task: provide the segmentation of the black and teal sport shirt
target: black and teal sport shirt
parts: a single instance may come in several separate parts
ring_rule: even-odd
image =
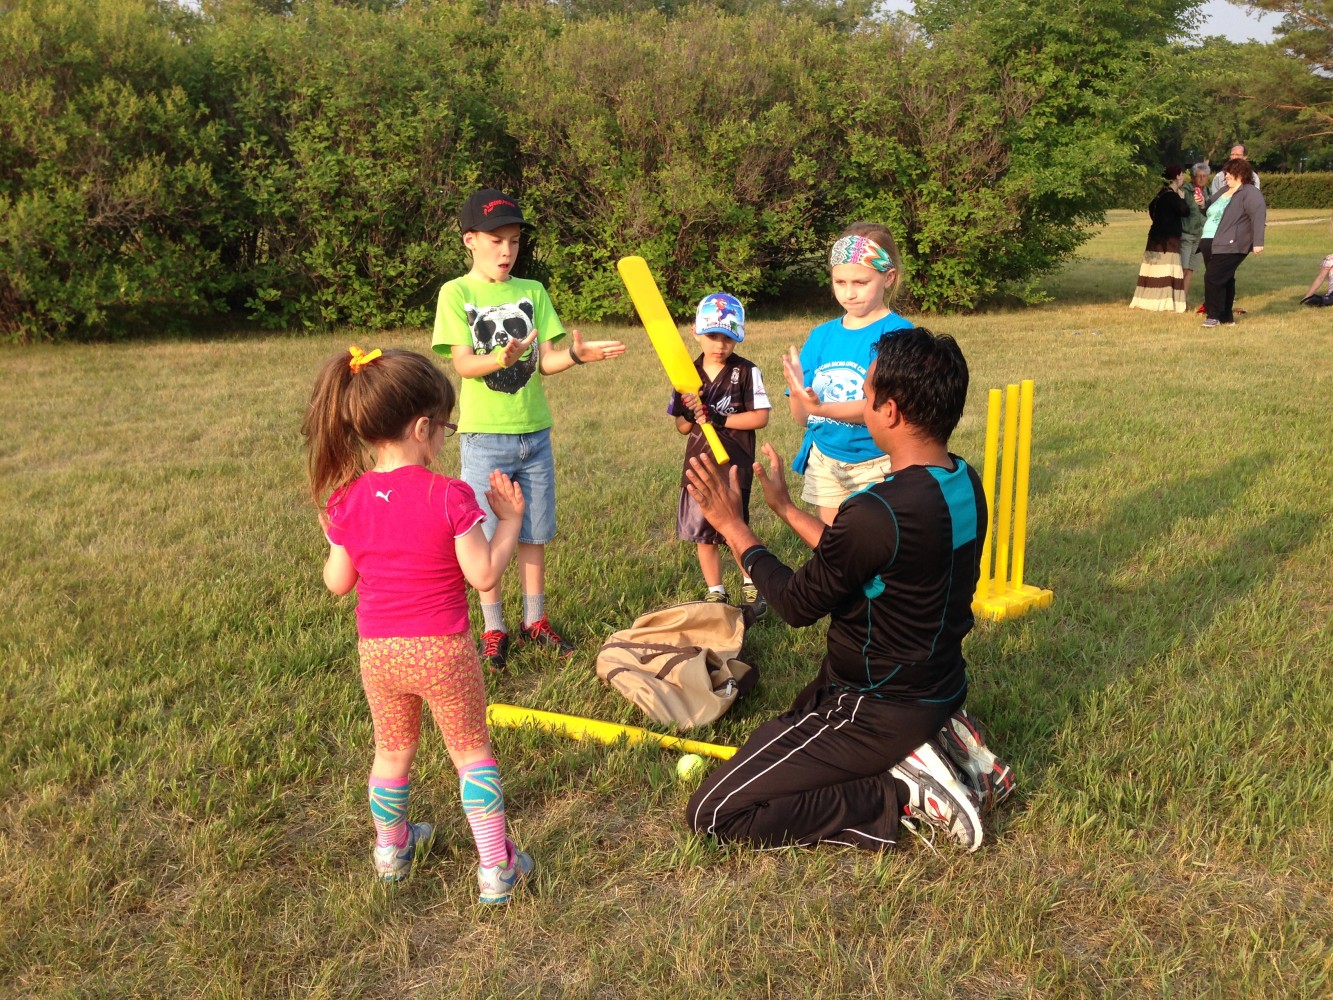
[[[974,623],[971,604],[979,576],[981,547],[987,532],[987,506],[979,477],[962,459],[951,455],[955,467],[913,466],[897,470],[883,482],[852,495],[841,505],[834,523],[826,529],[810,560],[794,572],[761,545],[743,552],[742,563],[773,610],[788,623],[799,628],[830,617],[823,674],[836,687],[898,699],[949,701],[967,686],[961,642]]]

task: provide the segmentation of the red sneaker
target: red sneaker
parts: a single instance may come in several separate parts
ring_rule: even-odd
[[[508,632],[497,630],[491,630],[482,633],[480,653],[482,662],[490,670],[496,672],[505,670],[510,642],[510,636]]]

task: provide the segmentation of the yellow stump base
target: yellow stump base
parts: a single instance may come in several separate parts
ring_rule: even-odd
[[[1000,594],[992,594],[983,599],[974,600],[972,607],[973,615],[993,621],[1002,621],[1018,617],[1030,610],[1049,606],[1053,600],[1053,591],[1024,584],[1020,589],[1010,590]]]

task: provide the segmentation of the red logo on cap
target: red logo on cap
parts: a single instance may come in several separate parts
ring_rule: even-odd
[[[511,201],[504,199],[497,199],[487,203],[482,208],[483,215],[489,215],[497,206],[505,206],[517,209],[516,205]]]

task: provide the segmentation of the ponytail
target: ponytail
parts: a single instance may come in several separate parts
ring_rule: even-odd
[[[347,394],[354,376],[345,353],[327,359],[321,368],[309,401],[302,429],[306,441],[308,482],[312,498],[318,506],[333,492],[344,487],[369,466],[365,447],[347,419]]]
[[[456,397],[451,383],[430,359],[414,352],[396,349],[365,354],[353,347],[349,353],[340,353],[328,359],[321,368],[312,391],[302,428],[306,443],[308,484],[315,504],[322,507],[330,495],[339,493],[370,466],[371,450],[375,443],[401,439],[415,419],[423,416],[446,421],[454,409]]]

